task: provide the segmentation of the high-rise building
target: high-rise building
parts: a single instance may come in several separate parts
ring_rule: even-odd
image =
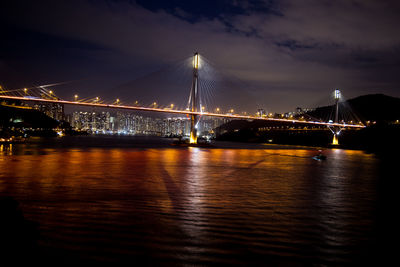
[[[266,113],[265,109],[259,108],[261,109],[257,109],[257,115],[260,117],[266,116],[267,115],[267,111]]]
[[[44,113],[50,117],[54,119],[59,121],[64,120],[64,104],[54,103],[38,103],[33,105],[33,108],[38,110]]]
[[[89,131],[93,133],[106,133],[110,131],[110,112],[95,112],[79,111],[75,111],[72,116],[71,126],[77,129],[82,130]]]

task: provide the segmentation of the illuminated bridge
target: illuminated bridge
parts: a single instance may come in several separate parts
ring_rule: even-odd
[[[286,123],[302,124],[324,126],[329,127],[333,134],[333,144],[338,144],[338,136],[341,130],[349,128],[364,128],[365,126],[361,124],[338,122],[338,111],[339,107],[338,103],[340,96],[339,90],[335,90],[335,119],[328,121],[295,119],[289,118],[279,118],[255,115],[242,115],[230,113],[221,113],[217,108],[217,112],[206,112],[199,103],[198,93],[199,87],[198,85],[199,75],[198,71],[199,67],[199,54],[195,53],[193,59],[193,76],[188,108],[184,110],[174,109],[173,105],[166,108],[158,108],[154,102],[152,107],[148,107],[137,105],[123,105],[118,98],[112,103],[106,103],[101,101],[99,97],[87,99],[79,99],[77,94],[73,100],[64,100],[57,97],[53,91],[48,89],[51,85],[40,86],[32,88],[25,88],[8,91],[0,88],[0,99],[3,99],[47,103],[51,103],[102,108],[119,109],[135,111],[145,111],[174,114],[182,114],[190,116],[191,120],[190,143],[197,143],[197,125],[201,117],[205,116],[210,117],[216,117],[232,119],[255,120],[272,121]]]

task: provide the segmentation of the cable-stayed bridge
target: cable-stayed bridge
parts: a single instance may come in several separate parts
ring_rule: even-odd
[[[48,89],[51,85],[40,86],[29,88],[24,88],[12,90],[6,90],[0,87],[0,99],[24,101],[46,103],[103,108],[118,109],[134,111],[140,111],[164,113],[186,115],[190,117],[191,122],[190,143],[197,143],[197,124],[202,117],[215,117],[231,119],[256,120],[271,121],[286,123],[315,125],[326,126],[333,132],[333,144],[338,144],[338,136],[343,129],[352,128],[358,129],[366,127],[364,125],[353,123],[339,122],[338,116],[339,108],[340,91],[335,89],[335,115],[334,120],[323,121],[316,119],[277,118],[275,117],[255,115],[246,115],[234,114],[233,109],[228,113],[221,113],[218,107],[214,112],[205,111],[204,107],[201,103],[199,96],[199,79],[200,57],[196,52],[193,57],[193,69],[192,82],[188,104],[186,109],[175,109],[173,104],[164,108],[158,107],[156,102],[149,106],[143,106],[136,103],[131,105],[122,104],[119,99],[109,103],[102,101],[99,97],[91,98],[84,98],[80,99],[76,94],[73,100],[65,100],[58,97],[52,90]]]

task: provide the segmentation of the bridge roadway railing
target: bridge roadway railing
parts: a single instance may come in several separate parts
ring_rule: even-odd
[[[49,99],[33,97],[9,96],[4,95],[0,95],[0,99],[9,99],[25,101],[29,101],[73,105],[93,107],[106,108],[112,108],[129,110],[158,112],[163,113],[191,115],[195,115],[212,117],[229,118],[233,119],[256,120],[260,120],[271,121],[296,123],[316,125],[322,125],[334,127],[347,128],[365,128],[365,126],[356,124],[336,123],[325,122],[315,121],[311,121],[292,119],[286,119],[266,117],[260,117],[244,115],[230,114],[215,113],[205,112],[194,112],[187,110],[177,110],[161,108],[156,108],[136,106],[132,106],[113,104],[99,103],[95,103],[76,101],[70,101],[58,99]]]

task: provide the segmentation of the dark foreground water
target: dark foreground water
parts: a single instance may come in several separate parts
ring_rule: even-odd
[[[317,149],[296,147],[219,143],[216,148],[178,148],[168,145],[172,140],[145,138],[107,138],[77,137],[75,138],[40,140],[32,144],[3,145],[0,154],[0,195],[10,197],[18,202],[25,219],[37,225],[36,247],[31,260],[49,263],[143,263],[151,265],[318,265],[354,265],[376,261],[382,264],[390,255],[386,233],[389,226],[385,205],[385,180],[390,178],[387,166],[372,154],[348,150],[323,150],[328,159],[324,161],[312,160]]]

